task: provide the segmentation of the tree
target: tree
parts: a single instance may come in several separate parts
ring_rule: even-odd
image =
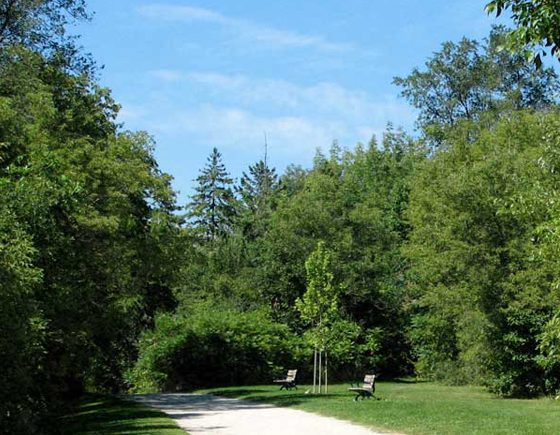
[[[416,369],[423,376],[457,382],[483,383],[496,393],[512,396],[534,396],[550,391],[549,387],[559,385],[554,377],[558,374],[553,357],[550,366],[540,363],[550,355],[543,334],[547,323],[557,311],[558,301],[558,214],[557,142],[560,132],[559,114],[520,111],[489,126],[482,122],[466,122],[449,132],[446,151],[435,154],[415,175],[407,216],[412,228],[405,251],[411,265],[407,287],[412,324],[410,335],[418,360]]]
[[[54,50],[62,48],[72,40],[66,33],[66,28],[71,21],[78,20],[84,20],[89,18],[85,5],[85,0],[3,0],[0,5],[0,47],[16,44],[21,44],[33,49],[43,50],[47,49]]]
[[[332,254],[326,249],[324,241],[320,241],[305,263],[307,282],[307,288],[302,298],[296,300],[296,306],[303,320],[309,322],[312,326],[311,335],[314,348],[314,360],[313,393],[318,382],[318,393],[322,392],[322,373],[326,393],[328,388],[328,381],[327,340],[329,326],[339,317],[339,307],[338,302],[340,290],[333,282],[334,277],[331,268]],[[325,352],[324,373],[322,369],[322,357]]]
[[[208,240],[213,241],[230,233],[232,229],[232,225],[235,214],[235,199],[231,188],[233,181],[229,176],[222,161],[222,157],[217,148],[213,148],[212,152],[208,159],[208,163],[196,180],[198,184],[195,189],[196,194],[192,196],[192,200],[188,207],[189,211],[189,215],[198,231]]]
[[[0,342],[0,354],[9,359],[1,361],[8,378],[2,377],[0,420],[9,422],[8,433],[35,433],[37,419],[61,398],[81,393],[87,384],[99,390],[117,390],[124,387],[123,373],[135,355],[136,339],[141,330],[150,325],[156,311],[173,308],[171,289],[179,250],[177,241],[178,219],[174,214],[176,197],[170,186],[170,177],[160,171],[153,156],[153,142],[146,133],[122,132],[114,122],[118,108],[107,90],[98,87],[89,76],[70,74],[55,60],[21,47],[3,51],[0,70],[0,188],[0,336],[11,338]]]
[[[263,234],[266,228],[266,222],[269,218],[274,204],[274,196],[278,188],[278,177],[274,168],[270,168],[265,161],[261,160],[254,165],[249,166],[249,173],[243,172],[239,185],[235,187],[240,199],[240,206],[241,210],[240,217],[244,233],[253,238]]]
[[[0,177],[0,353],[0,364],[2,368],[0,375],[0,427],[2,432],[23,433],[36,426],[42,404],[40,395],[35,393],[43,387],[35,384],[41,383],[40,368],[44,361],[45,321],[33,296],[42,279],[41,270],[34,265],[37,253],[30,236],[19,222],[7,198],[6,191],[8,187],[4,179]]]
[[[541,55],[546,57],[548,49],[555,58],[560,59],[560,6],[556,1],[538,0],[531,1],[523,0],[492,0],[486,6],[486,11],[490,14],[494,13],[498,18],[505,10],[510,10],[514,22],[518,28],[509,33],[508,38],[509,49],[515,51],[524,48],[532,52],[532,57],[537,67],[542,67]]]
[[[428,138],[437,145],[443,140],[446,128],[454,126],[461,120],[477,120],[483,114],[491,112],[495,117],[512,110],[526,108],[541,110],[555,105],[558,100],[559,85],[556,74],[551,68],[535,70],[532,64],[521,54],[500,50],[507,33],[503,27],[494,27],[488,39],[481,43],[464,37],[459,43],[445,42],[440,51],[427,61],[425,70],[414,69],[412,73],[404,78],[396,77],[393,82],[402,88],[401,94],[415,107],[419,110],[418,124]]]
[[[400,250],[408,235],[409,229],[403,216],[407,207],[412,173],[425,154],[424,147],[399,130],[388,129],[380,147],[374,139],[367,147],[359,145],[352,151],[333,148],[329,157],[318,157],[312,170],[305,172],[292,170],[283,176],[277,207],[272,213],[268,230],[259,242],[259,254],[252,263],[255,288],[259,291],[262,301],[271,305],[276,318],[290,323],[296,328],[300,326],[294,308],[295,300],[302,297],[306,289],[306,276],[305,263],[320,239],[332,249],[334,274],[344,290],[340,297],[341,310],[348,314],[348,320],[359,324],[366,336],[373,329],[379,329],[378,369],[389,375],[400,375],[410,372],[410,351],[405,334],[407,325],[404,307],[405,272],[407,264]],[[340,363],[339,368],[348,372],[358,369],[352,360],[351,366]]]

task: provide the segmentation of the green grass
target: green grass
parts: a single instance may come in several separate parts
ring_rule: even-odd
[[[313,395],[304,393],[310,386],[300,386],[297,391],[281,391],[273,386],[235,387],[199,391],[224,396],[268,402],[280,406],[290,407],[348,420],[369,427],[412,434],[547,434],[560,433],[560,402],[549,399],[521,400],[502,399],[488,393],[478,387],[454,387],[424,382],[419,383],[413,382],[402,381],[398,382],[377,382],[376,387],[376,395],[380,400],[373,399],[356,402],[352,401],[353,395],[346,390],[350,385],[342,384],[329,387],[329,395]]]
[[[69,435],[160,435],[185,435],[185,432],[181,429],[164,413],[131,401],[121,400],[110,396],[98,395],[87,395],[73,407],[71,412],[60,419],[62,434]]]

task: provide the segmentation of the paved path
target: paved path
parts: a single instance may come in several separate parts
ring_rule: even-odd
[[[132,395],[131,398],[152,407],[161,409],[175,419],[182,428],[192,435],[315,435],[380,435],[382,432],[374,432],[351,423],[302,411],[242,400],[223,398],[208,395],[188,394],[151,394],[147,395]]]

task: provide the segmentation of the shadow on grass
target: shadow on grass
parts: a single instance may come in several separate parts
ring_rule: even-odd
[[[93,395],[87,395],[74,407],[73,412],[60,418],[59,422],[62,428],[60,433],[69,435],[90,434],[133,434],[168,434],[181,433],[177,426],[161,411],[149,409],[137,403],[117,399],[112,397]]]
[[[209,394],[229,398],[236,398],[258,394],[263,392],[263,390],[255,389],[237,389],[233,390],[229,389],[222,390],[212,390]]]
[[[211,394],[215,396],[243,399],[249,401],[265,403],[274,406],[285,407],[289,407],[318,400],[324,400],[330,398],[340,398],[343,394],[322,394],[318,395],[312,394],[306,394],[303,392],[293,392],[281,394],[276,392],[268,394],[262,390],[240,389],[238,390],[212,390]],[[348,396],[346,393],[344,396]]]
[[[389,379],[380,379],[375,381],[380,383],[387,382],[388,382],[396,384],[419,384],[428,382],[424,380],[408,379],[393,378]]]

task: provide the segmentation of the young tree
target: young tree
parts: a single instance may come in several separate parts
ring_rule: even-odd
[[[307,279],[307,289],[302,298],[296,300],[296,306],[303,320],[313,325],[311,333],[314,350],[314,364],[313,391],[314,393],[317,381],[320,394],[322,390],[322,356],[325,352],[324,378],[325,392],[328,387],[327,374],[327,348],[328,328],[336,319],[339,315],[339,302],[340,288],[333,283],[334,277],[331,267],[332,255],[326,247],[324,242],[320,240],[315,250],[309,257],[305,263]]]
[[[189,213],[189,217],[193,219],[193,223],[199,232],[200,231],[207,240],[213,241],[230,233],[232,229],[232,225],[235,214],[235,199],[231,188],[233,181],[226,170],[225,166],[222,162],[222,157],[217,148],[214,147],[207,164],[196,180],[198,184],[195,189],[196,193],[192,197],[192,202],[188,205]]]

